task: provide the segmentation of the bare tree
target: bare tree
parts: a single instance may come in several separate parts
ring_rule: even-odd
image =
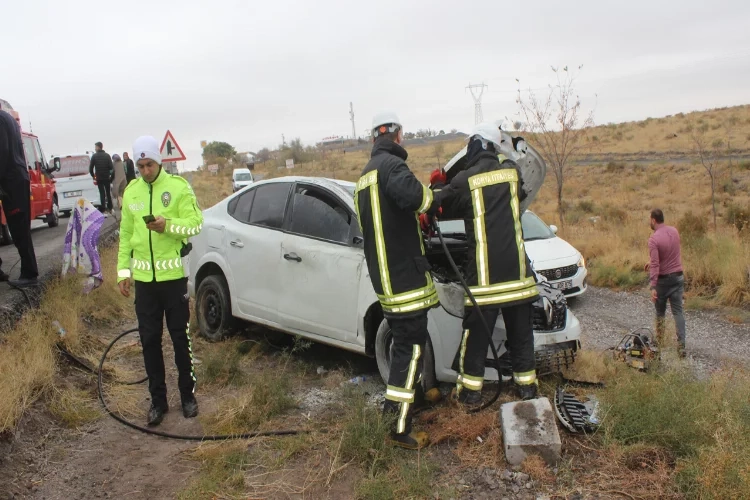
[[[719,159],[721,151],[725,142],[721,139],[710,140],[707,133],[709,129],[708,123],[700,125],[691,127],[690,138],[692,145],[692,150],[710,178],[712,209],[714,232],[717,228],[716,191],[716,182],[719,172]]]
[[[534,140],[533,145],[538,149],[554,172],[556,183],[558,213],[561,225],[565,225],[565,211],[563,201],[563,191],[566,167],[573,156],[581,152],[587,145],[584,138],[588,128],[594,125],[593,110],[586,115],[582,109],[581,101],[575,90],[575,75],[566,67],[559,69],[551,67],[556,76],[556,84],[549,84],[549,90],[546,96],[538,96],[531,88],[525,97],[519,84],[517,101],[525,129],[533,134],[529,139]]]
[[[444,154],[445,150],[444,144],[441,142],[436,142],[433,147],[433,151],[437,160],[438,168],[442,168],[442,163],[441,159]]]

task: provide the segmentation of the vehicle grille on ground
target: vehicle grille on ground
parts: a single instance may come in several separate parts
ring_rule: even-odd
[[[556,304],[558,305],[552,304],[552,322],[548,321],[547,314],[544,308],[538,307],[534,307],[533,328],[536,331],[557,331],[563,329],[566,324],[567,306],[563,303]]]
[[[578,268],[577,264],[573,264],[565,267],[542,270],[536,271],[542,275],[549,280],[556,280],[568,278],[573,277],[578,272]]]
[[[560,373],[564,369],[571,367],[575,360],[576,353],[580,346],[578,341],[574,340],[560,343],[555,345],[551,345],[535,351],[536,372],[539,377],[550,374]],[[509,352],[507,350],[500,358],[501,374],[507,377],[512,376],[512,369]],[[494,360],[490,359],[485,359],[485,367],[496,368]]]

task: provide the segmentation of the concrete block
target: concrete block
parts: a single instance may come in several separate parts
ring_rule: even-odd
[[[562,445],[555,418],[555,414],[548,398],[539,398],[528,401],[522,401],[503,404],[500,408],[500,422],[502,430],[506,460],[512,465],[520,465],[528,455],[533,454],[539,455],[550,465],[555,465],[560,459]]]

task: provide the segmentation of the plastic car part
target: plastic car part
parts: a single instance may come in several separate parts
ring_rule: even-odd
[[[581,401],[572,394],[565,392],[562,386],[558,386],[555,392],[554,403],[555,411],[558,418],[564,427],[573,433],[587,433],[595,431],[599,425],[598,413],[599,403],[595,396],[589,395],[585,401]]]

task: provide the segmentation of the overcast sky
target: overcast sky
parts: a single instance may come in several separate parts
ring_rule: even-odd
[[[349,102],[353,102],[358,135],[367,133],[372,115],[383,108],[398,111],[406,130],[468,128],[474,123],[474,102],[465,88],[470,83],[487,83],[482,105],[485,119],[513,118],[518,111],[515,101],[516,77],[524,88],[542,88],[554,79],[550,66],[584,67],[577,80],[584,105],[595,105],[595,123],[617,122],[750,102],[750,2],[743,0],[710,2],[689,0],[609,2],[601,1],[412,1],[256,0],[170,1],[159,0],[95,1],[9,0],[3,3],[0,33],[0,95],[20,113],[25,130],[31,122],[47,154],[83,153],[101,140],[109,153],[129,151],[135,138],[146,133],[161,139],[169,128],[189,158],[184,167],[193,168],[201,163],[200,140],[224,140],[242,151],[278,146],[282,135],[312,143],[331,135],[350,135]]]

